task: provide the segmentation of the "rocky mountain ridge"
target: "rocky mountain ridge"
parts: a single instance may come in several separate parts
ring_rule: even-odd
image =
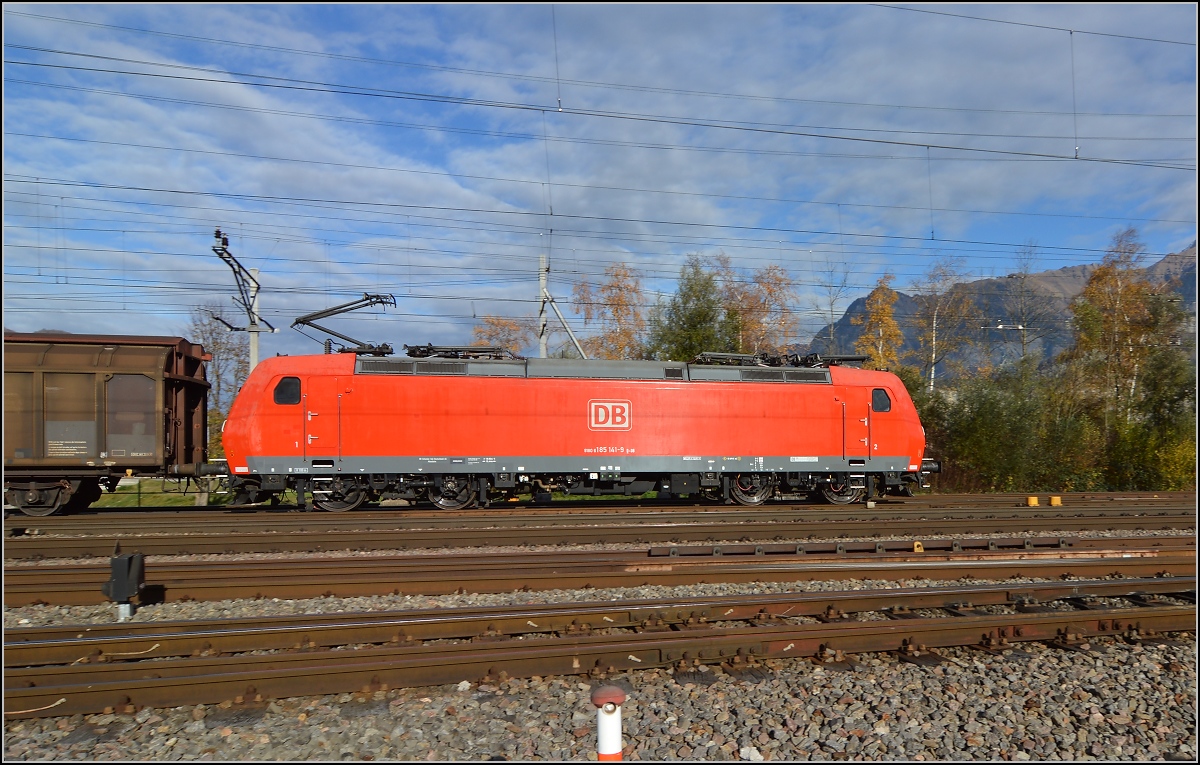
[[[973,305],[971,329],[978,328],[982,342],[970,352],[983,355],[973,360],[961,353],[950,356],[950,360],[998,364],[1019,356],[1021,334],[1025,333],[1027,349],[1041,354],[1042,358],[1051,358],[1072,345],[1069,304],[1084,288],[1099,263],[1067,267],[1030,274],[1024,280],[1028,290],[1037,296],[1037,325],[1016,330],[1018,319],[1011,315],[1014,294],[1020,281],[1017,274],[960,283],[952,289],[965,293]],[[1192,353],[1195,353],[1197,302],[1197,248],[1194,242],[1189,248],[1168,255],[1143,269],[1150,281],[1177,296],[1191,318],[1189,328]],[[862,333],[862,325],[853,324],[853,318],[866,316],[866,296],[852,302],[840,319],[831,326],[827,325],[818,331],[809,345],[808,351],[824,354],[855,353],[854,346]],[[901,354],[917,351],[917,328],[913,319],[918,305],[911,294],[897,290],[898,296],[893,311],[905,339]]]

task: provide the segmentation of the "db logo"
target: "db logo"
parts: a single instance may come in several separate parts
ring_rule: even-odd
[[[588,404],[589,410],[589,428],[593,430],[631,430],[631,402],[627,400],[590,400]]]

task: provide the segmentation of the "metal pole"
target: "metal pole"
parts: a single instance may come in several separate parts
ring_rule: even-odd
[[[539,302],[538,326],[539,348],[539,358],[547,358],[547,323],[546,308],[548,291],[547,284],[549,270],[546,256],[543,252],[540,256],[539,265]]]
[[[548,302],[564,327],[582,359],[588,359],[587,355],[563,316],[552,296],[547,292],[543,294],[543,303]]]
[[[260,270],[252,267],[249,271],[254,282],[251,293],[252,307],[248,330],[250,334],[249,342],[250,350],[249,370],[253,371],[259,361],[259,333],[261,329],[258,323],[259,309],[259,287],[257,278]]]

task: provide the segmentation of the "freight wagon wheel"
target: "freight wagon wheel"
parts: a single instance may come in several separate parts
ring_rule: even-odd
[[[865,490],[860,488],[850,488],[849,483],[826,483],[821,485],[821,493],[824,499],[831,504],[838,505],[845,505],[852,504],[859,501],[863,497]]]
[[[35,517],[42,517],[51,515],[58,511],[64,504],[64,490],[60,487],[56,486],[48,489],[32,489],[28,490],[16,489],[11,489],[6,492],[5,500],[7,504],[15,506],[25,515]]]
[[[476,497],[476,492],[470,479],[466,477],[449,475],[441,477],[440,488],[438,486],[430,487],[427,492],[429,499],[439,508],[449,510],[461,509],[473,505]]]
[[[61,503],[49,506],[22,506],[19,508],[22,513],[28,516],[39,517],[48,516],[56,512],[61,507]]]
[[[47,504],[29,505],[17,505],[21,512],[27,516],[40,517],[52,515],[62,507],[61,492],[56,492],[59,498]]]
[[[730,488],[730,494],[735,501],[742,505],[753,506],[760,505],[773,494],[774,488],[767,476],[760,474],[738,474],[734,479]]]
[[[321,499],[314,499],[314,505],[323,510],[330,512],[343,512],[355,509],[362,505],[367,500],[367,492],[360,487],[354,487],[341,494],[339,498]]]

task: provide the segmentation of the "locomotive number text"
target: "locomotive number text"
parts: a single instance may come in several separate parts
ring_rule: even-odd
[[[635,454],[635,449],[622,446],[595,446],[589,448],[585,447],[582,451],[586,454]]]

